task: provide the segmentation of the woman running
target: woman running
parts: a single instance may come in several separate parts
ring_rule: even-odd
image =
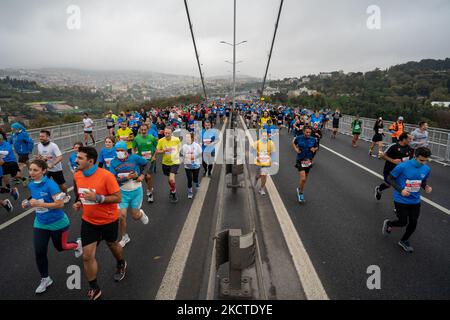
[[[115,138],[113,136],[105,138],[104,142],[104,146],[100,151],[98,162],[99,162],[99,166],[100,168],[104,168],[109,171],[111,172],[111,168],[110,164],[112,160],[113,159],[114,159],[116,155],[116,151],[114,147],[115,143]]]
[[[378,157],[383,152],[382,147],[383,143],[382,142],[385,135],[384,132],[384,124],[381,116],[376,121],[374,125],[374,136],[373,136],[371,145],[369,151],[369,156]],[[378,147],[378,155],[373,155],[373,150],[375,146],[376,144]]]
[[[48,247],[48,243],[51,237],[54,246],[59,252],[67,250],[74,250],[76,258],[82,256],[82,247],[80,238],[75,242],[68,242],[68,231],[70,224],[68,217],[63,210],[65,194],[63,194],[57,184],[51,179],[47,178],[46,173],[48,167],[46,162],[42,160],[37,159],[30,162],[29,173],[32,181],[28,186],[32,198],[23,201],[22,206],[25,209],[30,208],[36,208],[36,214],[34,222],[34,233],[33,238],[36,261],[41,278],[41,281],[35,292],[38,294],[45,292],[47,287],[51,285],[53,282],[48,273],[48,260],[47,255]]]

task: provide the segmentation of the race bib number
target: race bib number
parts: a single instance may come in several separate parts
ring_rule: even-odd
[[[264,163],[265,164],[270,163],[271,159],[272,158],[268,155],[266,154],[264,155],[260,155],[259,157],[259,161],[260,163]]]
[[[405,188],[408,192],[412,193],[416,193],[420,191],[421,186],[422,182],[422,180],[406,180]]]
[[[378,130],[379,134],[383,134],[384,133],[384,129],[380,128]]]
[[[170,147],[172,148],[165,148],[164,150],[164,154],[169,155],[175,154],[176,152],[176,148]]]
[[[355,125],[354,130],[360,130],[360,126],[359,125]]]
[[[307,168],[311,166],[312,165],[312,161],[310,160],[304,160],[300,162],[302,163],[301,164],[302,168]]]
[[[204,139],[203,141],[204,145],[208,145],[211,144],[211,139]]]
[[[119,173],[118,172],[117,177],[122,179],[124,178],[127,178],[128,177],[130,173],[128,172],[122,172],[124,173]]]
[[[86,193],[90,190],[86,188],[78,188],[79,198],[83,205],[96,205],[95,201],[92,201],[85,199],[85,193]],[[92,190],[95,192],[95,189]]]
[[[145,160],[150,160],[152,156],[152,152],[150,151],[145,151],[143,152],[142,153],[142,158],[147,159]]]
[[[49,211],[49,209],[41,207],[36,207],[36,213],[45,213]],[[44,199],[35,199],[39,202],[44,203]]]

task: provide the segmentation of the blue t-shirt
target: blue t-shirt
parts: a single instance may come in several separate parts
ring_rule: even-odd
[[[318,115],[320,116],[316,116],[315,114],[312,114],[311,117],[311,123],[313,124],[315,123],[322,124],[323,120],[323,115],[321,114]]]
[[[136,172],[140,176],[140,166],[144,166],[147,164],[147,160],[136,154],[131,154],[125,161],[121,161],[116,157],[111,161],[111,165],[110,172],[115,175],[119,183],[119,185],[123,185],[128,180],[124,181],[120,178],[120,174]]]
[[[102,148],[99,155],[99,157],[98,162],[103,164],[103,168],[104,168],[109,171],[111,171],[110,168],[110,164],[112,160],[116,157],[116,152],[114,147],[110,148],[112,149]]]
[[[317,141],[314,137],[310,136],[311,137],[307,138],[303,135],[299,135],[301,136],[297,136],[294,140],[294,144],[301,150],[301,153],[297,154],[297,161],[305,159],[313,159],[314,155],[314,153],[309,149],[317,147]]]
[[[217,144],[219,140],[219,132],[216,128],[212,128],[208,130],[202,129],[202,148],[203,152],[212,153],[215,149],[215,144]]]
[[[393,197],[394,201],[399,203],[406,204],[417,204],[421,202],[420,190],[422,183],[428,179],[431,169],[426,165],[417,166],[419,163],[414,159],[404,162],[400,163],[392,170],[390,174],[395,180],[402,190],[406,188],[411,194],[407,197],[402,196],[397,190],[394,190]]]
[[[52,209],[42,208],[36,207],[36,214],[34,224],[35,228],[40,228],[52,230],[57,230],[65,227],[69,225],[67,217],[62,209]],[[34,199],[46,203],[53,203],[54,201],[52,197],[53,196],[62,192],[57,184],[51,179],[46,178],[48,177],[44,177],[40,183],[35,183],[33,180],[28,186],[32,199]]]
[[[78,167],[76,163],[76,160],[78,152],[73,152],[70,156],[69,158],[69,162],[71,169],[75,171],[77,168]]]

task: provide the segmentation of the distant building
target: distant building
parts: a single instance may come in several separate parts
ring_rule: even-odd
[[[447,108],[450,107],[450,102],[438,101],[432,101],[431,104],[432,106],[447,107]]]
[[[315,95],[319,93],[315,90],[311,90],[305,87],[301,87],[296,90],[292,90],[287,93],[289,97],[296,97],[302,95],[300,94]]]
[[[320,72],[319,76],[321,79],[325,79],[330,78],[332,77],[332,73],[326,72]]]
[[[310,77],[303,77],[301,80],[302,83],[305,83],[310,82]]]

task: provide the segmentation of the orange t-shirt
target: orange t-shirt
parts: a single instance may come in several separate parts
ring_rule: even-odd
[[[119,218],[119,214],[118,203],[99,204],[84,199],[84,192],[91,188],[99,195],[103,195],[105,196],[120,192],[120,188],[116,179],[113,174],[106,170],[99,167],[94,174],[86,178],[81,171],[77,171],[74,176],[75,183],[77,187],[79,198],[83,205],[82,208],[83,210],[82,219],[87,222],[96,225],[103,225],[111,223],[115,221]]]

